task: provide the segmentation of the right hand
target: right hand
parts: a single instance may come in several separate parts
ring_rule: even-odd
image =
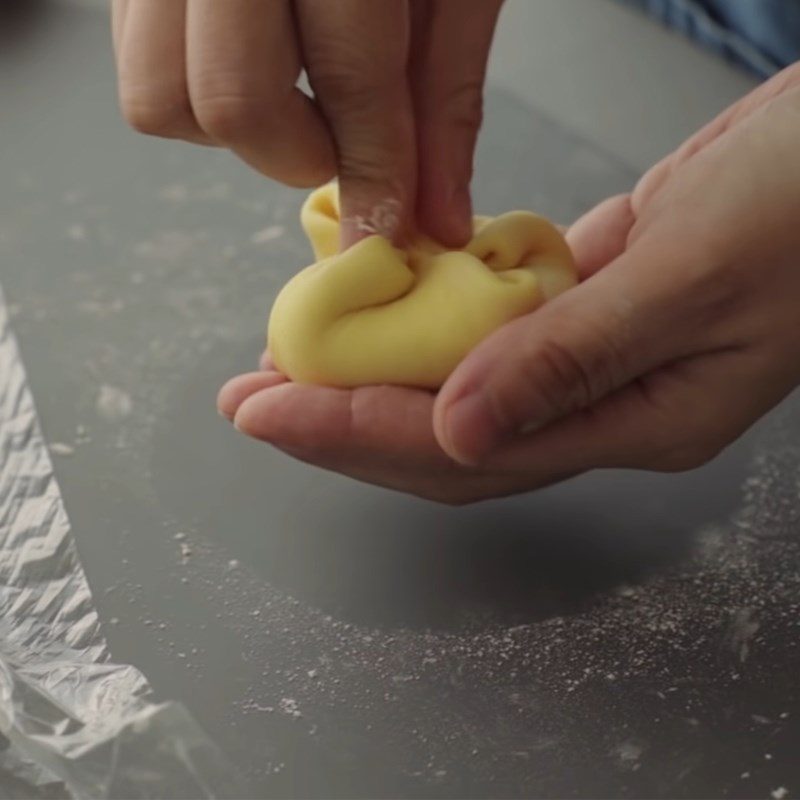
[[[449,246],[463,246],[471,232],[470,180],[475,143],[481,120],[481,105],[486,63],[501,0],[171,0],[113,0],[113,27],[122,111],[133,128],[148,134],[229,148],[262,174],[293,186],[315,186],[339,175],[342,199],[342,244],[346,247],[373,231],[399,242],[420,222],[427,233]],[[315,96],[311,99],[295,86],[302,71],[306,71]]]

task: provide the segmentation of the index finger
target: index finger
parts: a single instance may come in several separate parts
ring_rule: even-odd
[[[414,121],[407,75],[410,24],[409,3],[399,0],[297,0],[297,15],[309,82],[336,141],[342,212],[342,246],[346,247],[371,234],[380,234],[399,244],[409,232],[416,193],[416,147]]]

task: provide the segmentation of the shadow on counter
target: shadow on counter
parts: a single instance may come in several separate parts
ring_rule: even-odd
[[[597,473],[521,497],[456,510],[377,489],[294,462],[273,449],[240,436],[214,412],[213,399],[223,381],[249,360],[239,352],[213,354],[179,391],[156,436],[153,469],[154,487],[168,511],[274,586],[341,619],[374,626],[450,629],[519,624],[580,611],[601,594],[678,564],[690,552],[696,531],[704,524],[726,519],[737,504],[745,460],[736,448],[700,473],[678,476],[617,472]]]

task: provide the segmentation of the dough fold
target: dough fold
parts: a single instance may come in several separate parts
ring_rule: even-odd
[[[380,236],[371,236],[339,254],[339,209],[337,185],[330,184],[313,191],[302,208],[301,219],[318,261],[293,277],[278,295],[270,316],[267,342],[276,367],[293,381],[348,388],[371,384],[392,384],[438,389],[467,353],[493,331],[512,319],[530,312],[577,283],[572,253],[558,229],[542,217],[519,210],[493,218],[475,217],[473,238],[463,250],[448,251],[429,239],[420,239],[402,251]]]

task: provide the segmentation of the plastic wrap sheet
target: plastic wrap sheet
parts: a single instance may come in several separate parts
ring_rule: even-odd
[[[235,794],[241,790],[224,758],[178,703],[155,703],[145,677],[132,666],[112,662],[103,637],[86,577],[82,570],[48,452],[41,435],[33,401],[0,290],[0,732],[6,737],[0,759],[0,792],[5,796],[139,797],[208,797]]]

